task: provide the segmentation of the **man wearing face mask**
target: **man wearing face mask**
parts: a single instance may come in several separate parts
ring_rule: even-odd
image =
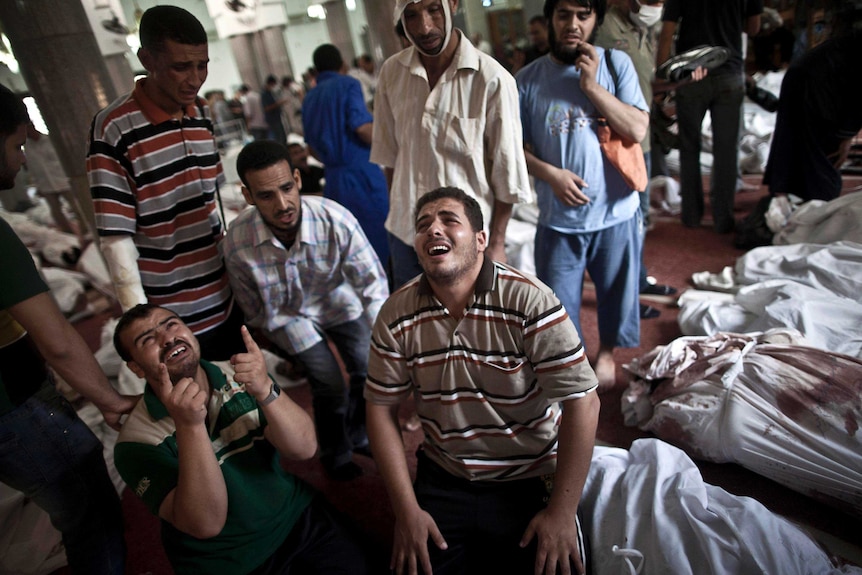
[[[621,50],[630,56],[636,72],[641,90],[648,105],[652,102],[653,91],[652,84],[654,78],[656,49],[664,0],[622,0],[622,2],[608,7],[604,22],[596,31],[595,45],[608,49]],[[642,241],[639,287],[641,294],[656,295],[673,295],[677,290],[670,286],[649,282],[643,259],[643,243]],[[644,226],[644,235],[649,226],[650,191],[648,186],[645,191],[639,194]],[[660,316],[660,310],[641,302],[639,310],[641,319],[650,319]],[[648,172],[651,165],[651,150],[649,132],[641,143]]]

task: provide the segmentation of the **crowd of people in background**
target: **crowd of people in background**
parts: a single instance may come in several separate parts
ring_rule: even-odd
[[[116,465],[124,480],[162,522],[164,547],[177,573],[380,572],[381,561],[363,545],[363,536],[301,480],[281,469],[277,460],[319,458],[330,478],[348,482],[363,473],[353,457],[374,457],[391,499],[396,528],[389,567],[399,573],[586,572],[590,559],[577,511],[595,438],[600,394],[616,386],[615,348],[639,346],[640,322],[659,313],[640,303],[640,294],[672,295],[677,290],[648,278],[642,255],[650,213],[649,186],[637,190],[606,158],[596,127],[603,124],[626,143],[640,143],[646,167],[661,153],[649,124],[655,101],[675,93],[679,131],[683,226],[701,226],[705,203],[700,170],[701,126],[705,112],[712,114],[714,163],[709,194],[714,232],[732,233],[740,115],[746,89],[744,39],[760,33],[763,0],[546,0],[543,12],[525,23],[529,39],[497,47],[454,26],[459,0],[397,0],[393,22],[405,48],[378,65],[367,53],[348,64],[334,44],[319,45],[302,80],[268,74],[259,86],[201,92],[208,74],[207,32],[190,12],[167,4],[147,9],[140,21],[140,61],[148,74],[93,118],[86,161],[99,242],[122,313],[113,341],[124,363],[147,383],[142,401],[113,392],[85,345],[57,310],[16,235],[0,224],[1,259],[16,281],[0,290],[0,431],[29,436],[33,429],[14,418],[23,409],[42,419],[62,410],[86,451],[46,469],[47,487],[36,486],[10,457],[0,452],[0,479],[32,495],[62,531],[73,573],[122,573],[124,552],[119,503],[108,484],[99,448],[53,391],[45,361],[99,407],[112,426],[127,414],[116,449]],[[803,53],[788,69],[778,108],[777,137],[765,179],[772,192],[830,199],[841,189],[838,169],[862,123],[858,105],[860,34],[850,20],[841,36]],[[19,98],[0,88],[0,186],[11,189],[26,147],[36,173],[45,136],[34,130]],[[506,264],[506,231],[515,205],[537,203],[536,278]],[[299,366],[312,388],[313,419],[269,379],[261,347]],[[248,207],[226,229],[216,199],[225,182],[222,155],[234,143],[242,147],[235,165]],[[596,288],[599,349],[585,349],[580,317],[585,273]],[[402,429],[425,431],[415,483],[408,476]],[[58,207],[69,183],[36,183],[52,202],[58,226],[69,226]],[[93,494],[69,488],[59,478],[86,472]],[[401,428],[397,410],[409,396],[415,400],[416,416]],[[658,80],[654,70],[669,63],[682,73]],[[26,328],[42,357],[18,343]],[[47,431],[33,440],[50,446],[62,439]],[[773,28],[773,47],[789,45]],[[24,356],[32,370],[11,369]]]

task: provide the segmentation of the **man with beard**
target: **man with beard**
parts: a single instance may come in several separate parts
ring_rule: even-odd
[[[596,131],[598,118],[605,118],[611,129],[627,141],[639,142],[645,137],[650,117],[630,58],[618,49],[610,53],[619,79],[615,82],[606,62],[609,53],[590,44],[596,27],[602,23],[606,8],[605,0],[546,0],[543,11],[550,24],[551,57],[540,59],[517,73],[528,168],[535,177],[540,211],[535,243],[537,275],[555,290],[583,337],[579,319],[585,269],[596,287],[600,347],[593,361],[602,391],[615,385],[614,348],[639,346],[639,306],[638,281],[642,224],[638,193],[627,186],[621,175],[603,156]]]
[[[454,28],[452,18],[458,7],[458,0],[398,0],[394,15],[412,46],[389,58],[381,68],[375,100],[371,162],[384,166],[390,189],[390,208],[385,227],[390,234],[390,252],[393,286],[398,287],[422,271],[411,245],[413,232],[411,214],[418,198],[435,188],[446,185],[461,186],[476,198],[489,225],[488,251],[495,261],[505,261],[505,235],[513,204],[529,202],[533,197],[521,146],[521,128],[518,119],[517,90],[511,75],[491,57],[475,48],[462,31]]]
[[[244,211],[231,223],[225,243],[226,263],[232,287],[249,325],[259,330],[280,352],[304,366],[311,388],[322,465],[333,479],[350,480],[361,474],[361,468],[351,460],[354,450],[368,455],[363,393],[371,326],[388,292],[387,281],[378,258],[354,216],[338,203],[315,196],[300,196],[301,176],[291,163],[287,146],[271,141],[249,143],[237,157],[237,169],[246,201],[257,209]],[[339,364],[329,345],[329,340],[337,349],[351,381],[347,387]]]
[[[71,572],[76,575],[120,575],[124,573],[125,549],[121,504],[107,471],[101,442],[77,415],[74,408],[56,392],[53,377],[46,368],[46,363],[70,385],[98,407],[111,427],[118,429],[121,415],[132,410],[137,398],[119,395],[111,386],[85,341],[63,315],[35,266],[30,253],[5,220],[0,219],[0,266],[5,271],[0,290],[0,458],[0,481],[21,492],[49,515],[52,524],[61,534]],[[26,141],[29,118],[23,101],[4,86],[0,86],[0,190],[10,190],[25,159],[22,147]]]
[[[292,567],[303,573],[366,573],[365,552],[329,507],[308,485],[281,469],[279,458],[302,460],[312,457],[317,449],[311,417],[273,382],[267,373],[264,356],[244,325],[240,331],[246,350],[231,357],[230,361],[210,363],[201,359],[197,338],[174,312],[151,304],[141,304],[124,313],[114,331],[114,346],[129,368],[147,382],[143,397],[126,422],[115,447],[116,466],[124,480],[161,521],[163,545],[176,573],[271,574],[287,572]]]
[[[370,444],[388,491],[395,516],[395,534],[390,567],[397,573],[481,573],[553,573],[559,566],[563,573],[585,573],[585,548],[576,513],[591,458],[599,409],[596,378],[587,361],[580,340],[561,303],[546,284],[486,256],[487,239],[478,202],[458,188],[440,188],[421,197],[416,204],[414,246],[424,272],[391,296],[380,311],[373,332],[366,391]],[[399,405],[412,395],[426,435],[418,454],[416,482],[411,485],[398,419]]]

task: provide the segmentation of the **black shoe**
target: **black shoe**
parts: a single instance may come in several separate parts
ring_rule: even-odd
[[[677,82],[689,78],[694,70],[700,67],[710,70],[722,65],[727,59],[731,52],[726,48],[713,46],[699,46],[677,55],[669,59],[656,69],[656,78],[667,80],[671,82]]]
[[[648,284],[640,289],[640,294],[648,295],[669,296],[677,293],[677,289],[671,286],[659,284]]]
[[[640,319],[653,319],[659,317],[661,313],[659,310],[651,306],[644,304],[640,304]]]
[[[350,460],[349,462],[333,468],[326,468],[327,475],[332,479],[338,481],[350,481],[363,475],[363,471],[361,467]]]

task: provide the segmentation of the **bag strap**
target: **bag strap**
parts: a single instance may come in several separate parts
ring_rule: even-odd
[[[611,57],[612,49],[609,48],[605,50],[605,59],[606,65],[610,74],[612,78],[615,91],[614,96],[618,90],[619,78]]]

